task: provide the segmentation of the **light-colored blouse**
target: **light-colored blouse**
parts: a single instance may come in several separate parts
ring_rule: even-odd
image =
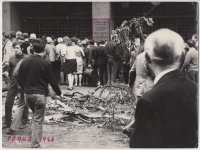
[[[76,47],[74,46],[66,46],[66,50],[64,54],[66,59],[76,59],[75,52],[76,51]]]

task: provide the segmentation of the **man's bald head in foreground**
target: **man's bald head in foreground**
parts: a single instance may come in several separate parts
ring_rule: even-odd
[[[148,62],[164,68],[172,68],[169,66],[172,66],[177,69],[181,66],[180,65],[184,58],[185,54],[184,47],[184,43],[183,39],[180,35],[173,31],[168,29],[161,29],[154,32],[147,37],[144,47],[146,52],[146,56],[145,56]]]

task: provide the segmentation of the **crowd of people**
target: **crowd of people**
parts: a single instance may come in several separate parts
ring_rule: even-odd
[[[91,39],[74,37],[70,38],[67,36],[56,38],[52,36],[44,36],[38,39],[36,34],[32,33],[28,37],[28,33],[23,33],[20,31],[7,33],[3,32],[2,55],[2,63],[3,79],[7,85],[8,91],[5,104],[5,116],[2,128],[9,128],[6,134],[13,134],[20,128],[25,128],[28,120],[28,107],[33,111],[32,130],[32,143],[31,147],[40,147],[40,139],[42,136],[42,125],[44,120],[45,112],[46,98],[49,94],[50,85],[57,96],[63,97],[60,86],[68,85],[68,90],[72,90],[77,86],[98,86],[111,85],[118,81],[128,85],[133,88],[137,104],[136,107],[136,117],[124,128],[124,133],[130,137],[130,147],[168,147],[172,146],[183,147],[183,143],[189,147],[195,146],[196,138],[193,133],[196,131],[195,109],[197,91],[195,86],[198,82],[198,36],[195,34],[185,43],[180,35],[168,29],[161,29],[149,35],[144,35],[144,40],[137,37],[129,44],[122,43],[111,36],[111,41],[101,40],[103,41],[95,41]],[[180,133],[175,136],[165,132],[163,128],[169,129],[169,127],[164,125],[165,120],[159,119],[161,117],[166,117],[173,127],[172,119],[167,118],[169,114],[174,115],[179,104],[181,105],[180,111],[185,108],[186,113],[183,113],[185,120],[178,119],[180,123],[184,123],[183,129],[187,130],[187,133]],[[12,120],[12,110],[15,98],[20,92],[18,106]],[[187,145],[189,139],[185,138],[181,141],[177,142],[173,141],[175,137],[179,140],[181,136],[186,135],[195,139]],[[162,108],[170,97],[170,110]],[[195,123],[191,125],[187,123],[189,116]],[[163,141],[163,133],[165,137],[174,136],[174,138]],[[156,113],[160,112],[163,109],[166,113],[161,112],[159,117]],[[189,130],[184,128],[190,126],[194,129]],[[165,84],[160,81],[168,80],[169,77],[169,81]],[[163,79],[167,73],[172,75]],[[163,104],[156,101],[163,99]],[[182,102],[176,102],[178,98]],[[176,119],[181,116],[175,115]],[[154,134],[156,138],[151,138]],[[182,97],[182,92],[185,92]],[[156,96],[155,91],[158,93]],[[166,143],[171,146],[165,145]],[[151,131],[149,129],[150,125]]]

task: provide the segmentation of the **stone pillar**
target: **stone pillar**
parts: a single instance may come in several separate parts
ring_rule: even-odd
[[[109,26],[110,32],[110,34],[112,29],[113,31],[114,27],[112,11],[111,3],[109,2],[92,2],[92,18],[95,19],[100,19],[98,20],[108,18],[110,22],[109,21],[110,28]]]
[[[3,17],[2,15],[3,19],[3,24],[2,28],[3,27],[2,31],[4,31],[10,33],[10,31],[15,31],[15,32],[20,30],[20,19],[19,10],[16,4],[17,3],[11,2],[3,2],[3,6],[2,11]]]
[[[2,18],[3,16],[2,21],[3,21],[2,24],[2,31],[5,32],[10,33],[11,29],[11,24],[10,19],[11,21],[10,17],[11,19],[10,14],[10,2],[3,2],[2,5],[3,3],[2,8]]]
[[[11,27],[12,31],[17,31],[15,32],[20,31],[22,31],[23,32],[21,28],[20,30],[20,20],[19,9],[20,9],[15,2],[11,2]],[[23,9],[22,7],[21,9]]]

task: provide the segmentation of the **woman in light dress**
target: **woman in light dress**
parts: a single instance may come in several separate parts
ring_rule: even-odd
[[[80,48],[77,44],[79,39],[75,38],[77,37],[72,37],[74,38],[71,38],[72,44],[76,49],[75,48],[75,53],[77,64],[77,72],[75,72],[75,86],[80,85],[78,86],[81,86],[82,80],[83,66],[83,62],[82,57],[86,56],[85,55],[81,46]],[[79,78],[79,85],[78,83],[78,76]]]

